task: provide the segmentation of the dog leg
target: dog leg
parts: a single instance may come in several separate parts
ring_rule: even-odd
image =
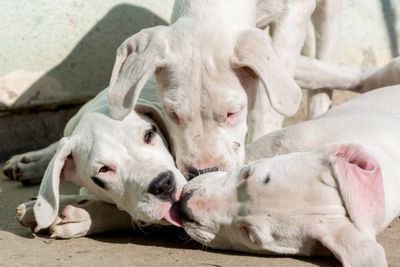
[[[379,68],[362,68],[357,66],[341,65],[301,56],[299,59],[295,73],[295,79],[299,86],[308,90],[329,89],[344,90],[358,92],[361,90],[365,79],[375,72]]]
[[[341,20],[340,22],[341,6],[341,1],[319,1],[316,9],[311,18],[315,29],[316,43],[316,58],[322,60],[331,61],[335,53],[339,37]],[[331,107],[332,90],[318,90],[316,91],[308,91],[308,97],[309,101],[308,108],[308,114],[309,118],[314,118],[326,112]]]
[[[90,200],[88,201],[84,201],[75,205],[68,205],[63,208],[53,224],[51,225],[49,230],[52,238],[70,238],[90,235],[102,233],[113,230],[120,229],[127,229],[133,227],[132,220],[129,214],[120,210],[114,205],[98,200]]]
[[[285,10],[280,15],[271,25],[271,34],[274,46],[276,51],[284,66],[290,74],[294,73],[297,61],[304,43],[308,29],[310,18],[316,6],[316,0],[294,0],[287,4]]]
[[[372,90],[377,88],[400,84],[400,57],[397,57],[379,69],[375,72],[365,77],[359,90],[360,93],[364,93]]]
[[[125,212],[121,211],[114,205],[98,200],[94,200],[87,196],[77,195],[66,196],[62,195],[60,198],[60,210],[56,219],[48,229],[41,229],[37,227],[33,209],[35,201],[32,201],[19,205],[17,209],[17,219],[22,226],[30,228],[35,233],[46,231],[49,231],[52,238],[64,238],[62,239],[72,238],[101,233],[112,230],[130,228],[132,227],[131,217]]]
[[[36,200],[31,201],[20,204],[17,208],[16,213],[16,217],[18,221],[22,226],[26,227],[31,228],[33,232],[38,232],[42,230],[38,228],[36,222],[34,213],[33,208],[34,205]],[[79,203],[80,202],[86,200],[91,199],[94,197],[83,195],[60,195],[60,209],[63,209],[65,206]]]
[[[10,178],[10,179],[22,182],[24,185],[29,184],[33,184],[40,183],[48,164],[55,153],[59,142],[56,142],[43,149],[29,152],[22,154],[16,155],[10,158],[5,164],[3,170],[4,174]]]

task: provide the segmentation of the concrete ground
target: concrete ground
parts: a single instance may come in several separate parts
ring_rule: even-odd
[[[15,218],[15,209],[18,204],[24,201],[28,201],[30,197],[35,196],[38,190],[38,186],[32,186],[26,187],[17,182],[11,181],[0,174],[0,204],[1,208],[0,225],[0,266],[129,266],[262,266],[325,266],[341,266],[335,258],[306,258],[284,257],[268,257],[212,250],[204,247],[189,239],[185,233],[176,228],[168,227],[137,230],[125,230],[99,235],[66,240],[54,240],[45,235],[33,235],[30,230],[19,225]],[[400,221],[398,218],[389,228],[379,235],[379,242],[384,246],[388,260],[390,266],[400,266]],[[72,185],[65,185],[63,189],[64,193],[73,193],[78,190]]]
[[[4,177],[0,167],[0,266],[122,266],[256,266],[294,266],[298,267],[305,266],[341,266],[334,257],[325,258],[269,257],[212,250],[204,247],[189,239],[184,232],[176,228],[168,227],[137,230],[128,230],[87,237],[65,240],[54,240],[45,235],[33,235],[30,230],[19,225],[15,218],[15,209],[17,205],[28,200],[37,194],[38,186],[32,186],[26,187],[17,182],[11,181]],[[400,219],[396,219],[383,233],[378,236],[378,241],[383,245],[390,266],[400,266]],[[77,193],[77,188],[69,184],[62,186],[62,193]],[[300,116],[304,118],[304,106],[298,116],[290,121],[289,124],[299,121]],[[341,96],[338,102],[344,102],[348,97]]]

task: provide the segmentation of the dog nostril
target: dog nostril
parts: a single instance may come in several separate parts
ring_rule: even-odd
[[[160,173],[156,178],[154,178],[150,185],[148,189],[148,192],[152,194],[158,198],[162,200],[170,200],[174,201],[174,194],[176,190],[176,186],[174,176],[172,172],[170,171]]]
[[[209,168],[202,169],[198,169],[191,166],[189,166],[188,169],[188,179],[190,180],[202,174],[208,173],[211,172],[215,172],[219,170],[218,166],[214,166]]]

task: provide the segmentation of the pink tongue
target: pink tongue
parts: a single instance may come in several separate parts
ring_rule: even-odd
[[[167,213],[168,214],[164,215],[164,219],[173,225],[180,227],[182,227],[182,221],[178,213],[178,209],[177,205],[174,204]]]

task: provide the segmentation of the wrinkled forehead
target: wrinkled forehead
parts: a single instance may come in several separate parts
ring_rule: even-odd
[[[262,159],[248,164],[240,170],[243,171],[248,170],[251,177],[262,178],[268,175],[273,176],[275,182],[278,182],[279,184],[290,183],[292,184],[298,182],[304,183],[313,180],[314,176],[321,170],[322,165],[322,161],[315,153],[303,152],[298,152]]]
[[[218,28],[196,27],[188,31],[186,23],[177,23],[170,29],[169,42],[169,51],[172,56],[180,62],[186,62],[197,63],[202,62],[207,64],[211,69],[214,67],[218,68],[229,64],[229,59],[234,53],[235,40],[230,31],[228,31],[219,27]],[[224,45],[220,45],[222,41]]]
[[[213,59],[205,59],[199,64],[193,64],[191,63],[183,64],[175,59],[171,64],[171,69],[165,68],[157,78],[160,86],[160,100],[166,109],[171,108],[188,114],[194,110],[201,110],[208,111],[213,110],[217,111],[220,109],[225,112],[229,108],[238,109],[247,104],[247,95],[236,75],[229,66],[222,68],[217,68],[214,66]]]
[[[168,58],[166,61],[166,67],[163,69],[167,75],[162,75],[161,79],[163,79],[167,90],[186,90],[190,87],[203,87],[218,86],[222,88],[225,84],[231,82],[227,79],[232,78],[233,74],[230,61],[234,51],[234,46],[233,42],[225,42],[221,47],[221,38],[228,39],[233,39],[223,36],[227,34],[223,32],[218,33],[212,32],[211,34],[206,32],[191,32],[190,36],[185,37],[180,34],[176,38],[176,35],[172,35],[170,41],[170,49]]]
[[[138,131],[139,133],[143,127],[150,125],[151,121],[141,116],[134,112],[131,112],[127,117],[122,120],[116,120],[109,117],[103,114],[97,113],[88,113],[84,114],[80,120],[79,124],[75,127],[74,133],[79,134],[84,134],[92,136],[97,136],[97,138],[104,138],[108,136],[119,137],[127,136],[131,137],[137,135]]]
[[[319,158],[311,153],[294,153],[290,154],[261,160],[249,164],[243,168],[231,177],[237,180],[238,185],[236,189],[238,197],[238,201],[244,205],[244,213],[255,213],[263,211],[270,211],[281,214],[286,214],[288,210],[295,210],[300,213],[305,209],[311,209],[329,203],[333,204],[337,197],[336,189],[324,185],[323,177],[330,174]],[[332,178],[329,175],[327,179]]]
[[[145,120],[135,113],[132,112],[122,121],[112,119],[105,115],[98,113],[88,113],[82,116],[80,121],[74,130],[73,134],[79,141],[80,145],[78,149],[82,151],[84,148],[85,152],[79,154],[90,154],[91,158],[95,155],[112,155],[118,153],[119,157],[121,157],[124,151],[129,148],[133,148],[142,143],[143,137],[143,131],[151,125],[151,121]]]

